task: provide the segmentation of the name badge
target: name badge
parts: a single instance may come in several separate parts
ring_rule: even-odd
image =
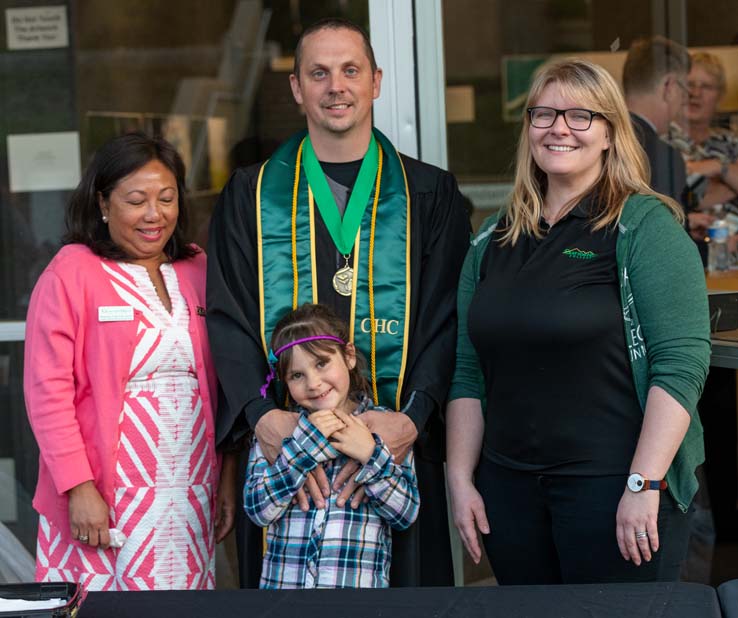
[[[98,308],[98,318],[99,322],[110,322],[133,321],[134,317],[134,311],[132,306],[102,306]]]

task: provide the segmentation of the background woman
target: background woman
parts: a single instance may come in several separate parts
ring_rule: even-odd
[[[514,192],[508,209],[485,223],[469,249],[460,283],[457,364],[447,415],[449,482],[454,519],[468,552],[479,561],[478,529],[485,533],[484,544],[496,576],[503,585],[676,579],[686,549],[689,505],[696,490],[695,466],[703,460],[703,445],[696,405],[707,373],[710,345],[705,281],[697,251],[680,224],[681,211],[676,203],[649,190],[644,153],[637,143],[619,87],[605,70],[588,62],[573,60],[544,67],[531,87],[518,150]]]
[[[33,293],[27,319],[24,385],[29,418],[40,449],[39,479],[33,504],[40,514],[37,554],[37,579],[43,581],[78,581],[95,590],[214,588],[214,509],[217,474],[213,421],[216,388],[205,329],[205,254],[184,239],[187,220],[183,162],[170,143],[135,133],[113,139],[98,151],[68,205],[66,243],[39,278]],[[123,532],[128,539],[120,549],[110,548],[112,527]]]
[[[702,209],[708,209],[715,205],[734,201],[738,195],[738,137],[733,132],[715,125],[717,107],[726,90],[726,82],[725,71],[719,58],[708,52],[697,52],[690,55],[692,63],[687,83],[689,91],[689,103],[686,111],[687,133],[678,133],[672,137],[671,143],[681,150],[686,160],[688,173],[701,175],[707,178],[708,182],[699,204]]]

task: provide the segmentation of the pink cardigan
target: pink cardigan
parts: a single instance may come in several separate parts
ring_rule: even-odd
[[[35,509],[56,524],[70,538],[67,490],[91,479],[108,504],[113,505],[113,484],[117,455],[119,418],[136,338],[137,319],[130,321],[98,321],[98,308],[123,305],[102,265],[103,260],[84,245],[67,245],[61,249],[41,275],[33,291],[27,316],[24,371],[24,390],[28,416],[40,449],[39,476],[33,503]],[[173,262],[180,290],[190,309],[190,329],[208,439],[214,442],[214,415],[217,393],[216,378],[209,348],[204,317],[206,258],[202,252],[190,259]],[[217,487],[216,469],[212,482]]]

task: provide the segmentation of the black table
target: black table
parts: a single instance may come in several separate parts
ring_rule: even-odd
[[[439,588],[417,588],[378,590],[335,590],[279,591],[242,590],[205,592],[104,592],[89,593],[80,610],[78,618],[184,618],[188,617],[245,618],[267,617],[272,618],[427,618],[431,617],[552,618],[722,618],[716,590],[700,584],[676,583],[594,585]]]

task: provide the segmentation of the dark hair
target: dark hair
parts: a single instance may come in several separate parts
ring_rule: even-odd
[[[345,342],[349,343],[349,330],[346,324],[326,305],[306,303],[282,317],[276,325],[271,338],[271,349],[275,350],[295,340],[316,335],[329,335],[337,337]],[[354,368],[349,370],[350,379],[349,396],[356,401],[361,394],[369,392],[369,385],[364,373],[366,363],[360,352],[356,349],[356,363]],[[347,361],[346,346],[331,340],[316,340],[299,344],[301,348],[316,358],[322,359],[327,355],[340,351],[344,359]],[[285,377],[290,365],[293,348],[288,348],[279,355],[276,370],[278,378],[286,385]]]
[[[324,18],[310,25],[301,33],[296,46],[294,57],[293,72],[299,82],[300,76],[300,67],[302,59],[302,52],[303,42],[306,37],[321,30],[328,29],[336,30],[343,29],[355,32],[361,35],[365,50],[366,55],[370,63],[372,73],[377,72],[377,64],[368,33],[360,26],[346,19],[337,17]]]
[[[64,244],[79,243],[86,245],[97,255],[114,260],[123,260],[130,257],[111,239],[107,225],[102,220],[98,199],[98,193],[106,201],[120,180],[140,169],[149,162],[157,160],[170,170],[176,179],[178,194],[178,219],[173,233],[163,249],[170,261],[189,258],[200,251],[188,242],[185,237],[188,221],[185,196],[185,166],[180,156],[172,145],[161,137],[152,138],[141,132],[133,132],[115,138],[105,144],[97,151],[70,199],[65,215],[66,233],[63,238]]]
[[[686,74],[690,71],[691,61],[688,50],[683,46],[667,38],[659,35],[647,38],[640,38],[633,42],[628,51],[623,69],[622,83],[625,95],[649,92],[655,88],[659,80],[669,73],[677,73]]]

